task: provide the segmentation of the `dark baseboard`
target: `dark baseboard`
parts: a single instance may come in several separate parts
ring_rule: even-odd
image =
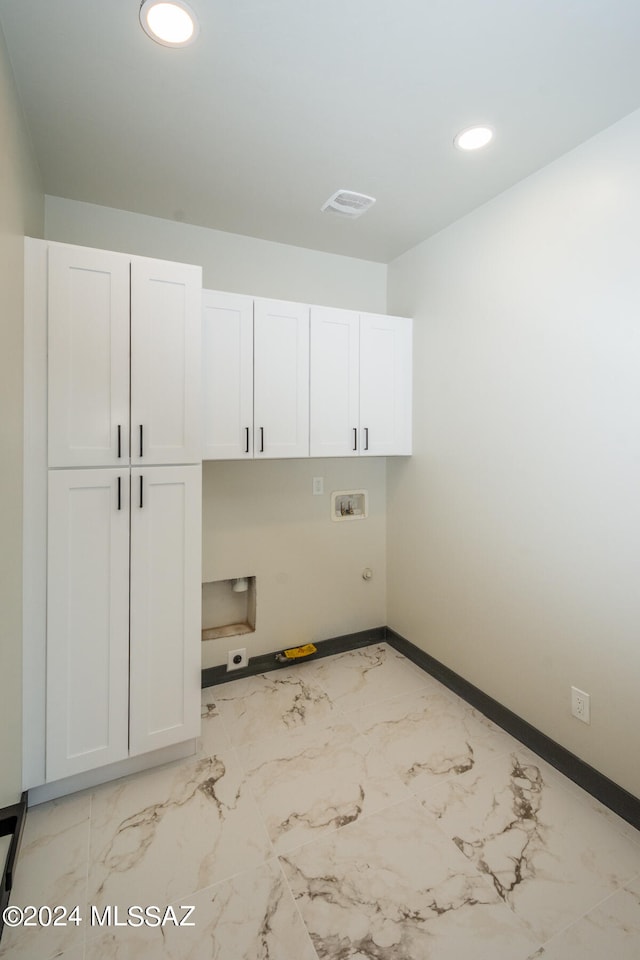
[[[295,664],[299,664],[385,641],[387,634],[387,628],[383,626],[320,641],[313,641],[318,652],[302,660],[289,663],[281,663],[275,659],[278,651],[251,658],[247,667],[233,671],[228,671],[225,664],[203,669],[201,686],[204,688],[290,666]]]
[[[640,830],[640,800],[576,756],[478,688],[388,627],[385,639],[388,643],[513,736],[633,826]]]
[[[316,642],[318,652],[300,663],[386,641],[397,650],[490,719],[636,828],[640,830],[640,799],[628,792],[455,672],[388,627],[378,627],[373,629]],[[225,665],[204,669],[202,673],[202,688],[207,687],[289,666],[276,661],[276,652],[250,659],[248,667],[229,673]]]
[[[22,838],[27,808],[27,793],[23,792],[20,802],[0,809],[0,836],[12,836],[9,849],[2,873],[2,881],[0,889],[0,940],[4,927],[3,916],[4,910],[8,904],[14,879],[14,873]]]

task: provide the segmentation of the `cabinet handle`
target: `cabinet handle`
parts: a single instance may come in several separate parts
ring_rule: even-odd
[[[139,482],[139,507],[143,509],[143,477],[144,476],[140,475]]]
[[[369,447],[369,430],[365,426],[364,431],[365,436],[364,449],[366,451],[368,451]]]
[[[260,426],[260,451],[258,452],[264,452],[264,428]]]
[[[245,427],[245,450],[244,452],[248,454],[249,452],[249,442],[250,436],[249,431],[249,427]]]
[[[121,509],[121,478],[122,477],[118,476],[117,481],[117,510],[120,511]]]
[[[357,428],[354,427],[353,430],[353,448],[352,446],[353,451],[357,451]]]
[[[143,426],[144,425],[140,424],[139,429],[139,455],[141,459],[143,456]]]
[[[121,458],[121,426],[122,425],[118,424],[117,429],[117,458]]]

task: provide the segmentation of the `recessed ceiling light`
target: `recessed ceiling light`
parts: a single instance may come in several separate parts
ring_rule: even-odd
[[[470,151],[482,148],[488,144],[492,139],[494,135],[492,128],[482,125],[467,128],[459,133],[454,140],[454,145],[459,149],[466,151]]]
[[[199,28],[194,12],[184,0],[170,0],[170,2],[159,2],[159,0],[143,0],[139,15],[141,24],[148,36],[158,43],[168,46],[185,46],[193,42],[196,38]]]

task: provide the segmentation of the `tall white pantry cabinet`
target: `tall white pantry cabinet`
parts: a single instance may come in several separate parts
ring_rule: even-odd
[[[200,719],[201,486],[200,389],[201,268],[63,244],[27,239],[25,261],[25,715],[24,787],[37,787],[189,741],[198,735]]]

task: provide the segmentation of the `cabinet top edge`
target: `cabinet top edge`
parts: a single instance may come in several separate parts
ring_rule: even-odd
[[[25,247],[46,249],[53,248],[60,248],[82,250],[92,250],[98,253],[117,255],[129,260],[144,261],[152,263],[176,264],[196,270],[202,276],[202,268],[201,264],[195,264],[182,261],[144,255],[92,246],[84,244],[70,243],[48,239],[25,236]]]
[[[335,311],[346,314],[383,319],[394,319],[406,321],[412,323],[414,318],[354,308],[337,307],[332,305],[320,304],[267,297],[249,293],[207,288],[202,288],[203,306],[213,306],[205,302],[208,297],[216,297],[272,304],[282,304],[292,307],[308,308],[312,311],[316,310],[327,311]]]

